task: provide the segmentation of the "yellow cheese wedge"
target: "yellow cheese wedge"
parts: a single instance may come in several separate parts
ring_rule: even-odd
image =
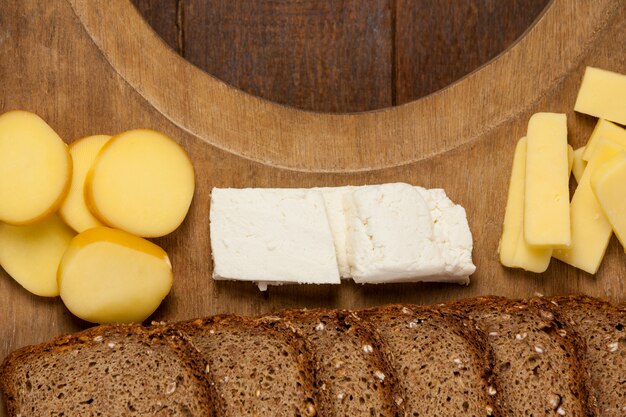
[[[571,239],[570,230],[569,193],[569,168],[566,118],[565,114],[547,113],[537,113],[531,117],[528,124],[526,170],[524,224],[524,233],[526,242],[532,246],[551,248],[568,247]]]
[[[84,197],[84,185],[87,174],[101,149],[111,137],[103,134],[86,137],[72,143],[68,149],[72,157],[73,167],[71,186],[68,194],[59,209],[59,214],[66,223],[76,231],[80,233],[90,228],[102,226],[104,225],[95,218],[88,209]]]
[[[558,249],[553,252],[553,257],[592,274],[596,273],[608,245],[612,230],[611,226],[591,187],[590,179],[595,170],[605,163],[622,150],[620,146],[608,140],[601,139],[585,170],[572,199],[571,206],[571,219],[572,241],[570,247],[566,249]]]
[[[621,244],[626,249],[626,194],[624,193],[626,182],[626,151],[621,151],[607,162],[595,170],[591,177],[591,184],[596,196]]]
[[[626,75],[621,74],[592,67],[587,67],[583,79],[577,98],[575,106],[575,111],[610,120],[622,124],[626,124]]]
[[[574,157],[572,167],[572,172],[578,184],[579,183],[585,169],[587,162],[583,158],[584,153],[587,147],[582,147],[574,150]]]
[[[574,156],[575,156],[573,147],[572,146],[568,144],[567,146],[568,152],[568,173],[572,174],[571,173],[574,161]]]
[[[526,244],[523,231],[524,211],[524,198],[526,175],[527,138],[521,138],[516,147],[510,181],[509,190],[499,251],[500,261],[502,265],[513,268],[521,268],[533,272],[539,273],[543,272],[548,268],[552,253],[552,249],[534,248]]]
[[[583,159],[587,162],[595,150],[596,145],[599,139],[603,137],[604,138],[619,144],[626,148],[626,130],[604,119],[599,119],[588,141],[583,154]]]

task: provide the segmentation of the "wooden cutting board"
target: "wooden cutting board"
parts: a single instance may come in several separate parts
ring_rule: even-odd
[[[0,112],[21,108],[40,114],[68,142],[90,134],[110,134],[144,126],[165,132],[185,148],[195,164],[197,189],[189,216],[177,232],[155,241],[167,250],[174,264],[175,282],[172,293],[153,317],[157,320],[176,320],[218,313],[258,314],[286,307],[334,307],[355,308],[395,302],[432,303],[484,294],[520,297],[580,292],[617,301],[626,301],[626,254],[614,238],[599,272],[593,277],[554,260],[547,273],[539,275],[502,268],[497,253],[514,145],[525,132],[529,116],[536,111],[567,112],[570,143],[575,147],[585,144],[596,119],[572,112],[584,68],[589,64],[626,74],[626,10],[623,0],[555,0],[522,39],[487,65],[444,90],[403,106],[367,113],[335,115],[294,110],[244,94],[207,75],[168,49],[127,0],[56,0],[47,2],[10,0],[0,3]],[[474,261],[478,268],[469,287],[439,284],[408,284],[363,286],[347,283],[337,286],[284,286],[260,293],[252,283],[212,282],[208,211],[211,187],[303,187],[382,183],[396,181],[445,189],[451,198],[466,208],[474,239]],[[58,299],[45,299],[30,295],[0,270],[0,360],[16,348],[89,326],[71,316]]]

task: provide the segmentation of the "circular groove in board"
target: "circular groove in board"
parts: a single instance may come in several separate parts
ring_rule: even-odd
[[[106,3],[68,0],[86,31],[118,74],[154,108],[179,127],[216,147],[271,166],[300,171],[331,172],[356,172],[400,166],[432,157],[479,139],[495,128],[520,115],[568,77],[578,77],[577,69],[589,48],[604,32],[612,21],[620,18],[620,0],[598,0],[591,8],[579,2],[555,0],[520,40],[488,64],[445,89],[405,105],[371,112],[335,115],[296,110],[254,97],[233,88],[203,72],[170,50],[150,28],[129,1],[117,0]],[[109,30],[116,27],[135,27],[136,32]],[[384,148],[386,152],[365,152],[373,148]],[[193,103],[193,111],[189,111],[189,103]]]

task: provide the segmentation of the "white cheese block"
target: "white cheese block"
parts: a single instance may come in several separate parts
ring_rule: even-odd
[[[344,204],[344,198],[347,194],[351,194],[356,187],[350,186],[345,186],[341,187],[334,187],[318,188],[322,193],[325,202],[327,214],[331,231],[333,237],[340,276],[343,278],[348,278],[351,276],[347,256],[346,240],[347,232],[346,214]]]
[[[465,210],[462,206],[454,204],[447,196],[443,189],[433,189],[427,190],[421,187],[415,187],[420,193],[428,206],[433,224],[434,239],[438,246],[444,262],[444,271],[442,275],[453,277],[459,277],[458,283],[469,283],[469,276],[475,272],[476,268],[472,261],[473,238],[468,223]]]
[[[320,191],[308,189],[224,189],[214,188],[211,196],[210,219],[210,230],[212,253],[214,264],[213,279],[227,279],[259,282],[263,285],[286,283],[340,284],[340,279],[336,254],[324,200]]]
[[[348,241],[347,249],[352,278],[358,283],[404,282],[421,281],[447,281],[441,276],[445,271],[445,263],[434,233],[433,223],[428,205],[416,188],[405,183],[396,183],[361,187],[345,197],[348,219]],[[458,281],[458,277],[453,277],[451,281]]]

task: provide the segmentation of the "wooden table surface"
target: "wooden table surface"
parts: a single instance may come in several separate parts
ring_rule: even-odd
[[[623,0],[553,0],[542,13],[542,1],[334,1],[245,0],[212,2],[170,0],[158,8],[147,0],[135,0],[168,42],[193,63],[233,85],[271,100],[263,100],[235,89],[188,62],[163,43],[128,0],[2,0],[0,4],[0,112],[21,108],[40,114],[68,143],[90,134],[112,134],[143,126],[165,132],[187,150],[196,170],[197,187],[189,215],[178,231],[155,241],[171,255],[175,278],[172,292],[153,316],[154,320],[179,320],[219,313],[259,314],[287,307],[357,308],[394,302],[433,303],[486,294],[521,297],[543,294],[584,293],[617,301],[626,301],[626,255],[614,237],[598,274],[593,277],[555,260],[541,276],[500,266],[497,251],[515,142],[525,134],[529,117],[540,110],[567,113],[570,144],[577,148],[585,143],[597,120],[572,111],[585,66],[592,65],[626,74],[626,11]],[[402,181],[430,188],[443,187],[451,198],[466,208],[474,239],[473,259],[478,268],[469,286],[431,284],[283,286],[261,294],[251,283],[213,282],[208,217],[211,187],[303,187],[369,184]],[[60,300],[32,296],[0,269],[0,360],[15,349],[89,326],[66,311]],[[431,93],[488,60],[519,36],[538,14],[538,18],[519,40],[492,61],[447,88]],[[342,114],[305,111],[282,105],[287,103],[302,109],[341,112],[376,109],[368,112]]]
[[[495,57],[521,36],[542,12],[550,0],[224,0],[132,0],[141,14],[170,47],[193,64],[222,80],[251,94],[301,109],[332,112],[350,112],[372,110],[405,103],[427,95],[452,83]]]

